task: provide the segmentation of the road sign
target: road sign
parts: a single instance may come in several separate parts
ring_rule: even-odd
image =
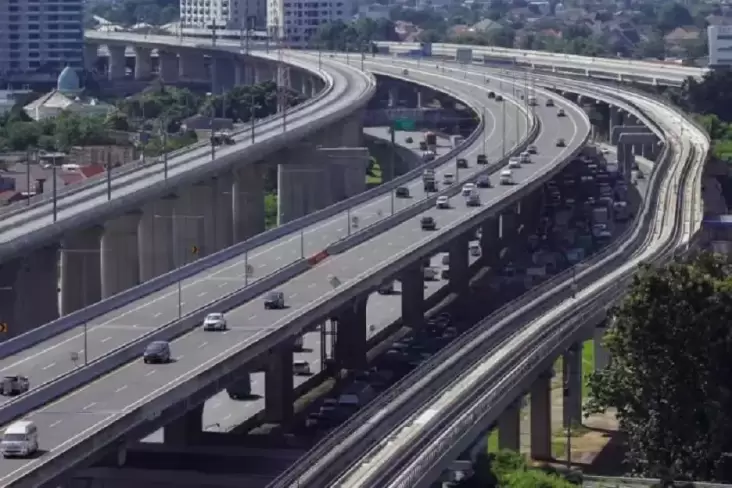
[[[252,265],[247,264],[245,268],[245,270],[246,276],[251,278],[252,277],[254,273],[254,269]]]
[[[196,255],[199,254],[200,249],[199,248],[198,246],[194,245],[193,245],[191,249],[192,254]]]
[[[7,333],[9,329],[8,325],[6,323],[2,322],[0,322],[0,333]]]
[[[416,127],[415,121],[411,119],[395,119],[393,126],[394,130],[411,131],[415,131]]]

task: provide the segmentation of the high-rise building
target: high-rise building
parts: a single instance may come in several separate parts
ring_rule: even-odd
[[[264,29],[266,22],[266,0],[180,0],[180,14],[182,26],[188,27],[209,28],[215,25],[220,28],[232,30],[243,29]]]
[[[712,25],[707,27],[708,35],[709,61],[709,67],[728,67],[732,66],[732,26],[726,25]]]
[[[31,75],[45,73],[54,78],[67,66],[77,70],[83,69],[83,10],[83,0],[0,0],[0,76],[10,79],[22,79],[27,75],[29,80],[39,78]]]
[[[272,38],[282,39],[294,46],[307,46],[310,39],[321,25],[336,21],[349,21],[353,19],[354,13],[353,1],[349,0],[267,0],[267,30]]]

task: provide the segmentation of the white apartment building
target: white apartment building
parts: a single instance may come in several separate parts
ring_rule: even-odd
[[[708,33],[709,63],[709,67],[720,66],[732,66],[732,26],[724,25],[712,25],[707,28]]]
[[[267,0],[267,30],[272,38],[284,39],[292,46],[307,46],[309,40],[318,29],[320,25],[336,21],[350,21],[355,13],[352,0]]]
[[[266,0],[180,0],[180,14],[182,26],[187,27],[210,28],[215,25],[220,28],[232,30],[243,29],[254,29],[259,30],[264,29],[266,22],[266,11],[267,7]]]
[[[55,79],[65,66],[79,70],[83,69],[83,0],[0,0],[0,76],[21,79],[23,74],[37,72],[45,72]]]

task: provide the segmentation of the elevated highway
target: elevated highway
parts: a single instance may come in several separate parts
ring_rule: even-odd
[[[403,222],[384,231],[377,226],[364,232],[364,244],[347,248],[280,286],[291,306],[287,310],[266,312],[266,320],[260,300],[247,303],[230,313],[230,323],[236,324],[227,335],[207,335],[202,347],[200,331],[194,331],[175,340],[172,345],[176,361],[170,365],[139,371],[142,364],[137,360],[30,415],[52,433],[47,439],[49,452],[40,459],[8,466],[3,482],[9,486],[39,485],[100,448],[114,442],[123,431],[134,437],[131,429],[141,434],[182,413],[178,402],[185,399],[184,410],[199,404],[233,379],[231,373],[280,342],[286,348],[286,339],[317,323],[328,315],[342,313],[342,306],[360,295],[362,300],[383,281],[410,263],[415,263],[442,248],[453,238],[471,231],[485,217],[521,200],[526,192],[558,169],[559,163],[584,143],[588,132],[586,115],[573,105],[564,104],[569,115],[564,124],[553,124],[538,135],[539,155],[534,163],[516,171],[517,185],[483,190],[483,208],[469,209],[460,204],[438,214],[433,211],[434,198],[415,205],[412,211],[404,212]],[[427,72],[410,74],[410,79],[429,84],[466,84],[484,94],[488,91],[483,86],[442,75]],[[275,354],[268,359],[288,376],[292,353],[275,347]],[[403,292],[403,311],[406,316],[415,317],[423,297]],[[434,215],[438,223],[438,232],[426,234],[419,229],[419,218],[426,212]],[[418,281],[421,296],[423,288],[421,274],[412,274],[402,279],[402,285],[416,286]],[[266,401],[276,403],[283,393],[267,387]],[[472,163],[470,168],[461,171],[461,181],[480,170]],[[559,133],[567,138],[567,148],[556,148],[555,143]],[[451,286],[461,286],[462,275],[451,273]],[[341,284],[333,292],[330,277],[335,272]],[[365,321],[355,319],[363,331],[353,330],[354,336],[365,334]],[[238,367],[214,366],[218,361],[235,362]],[[189,328],[201,317],[199,312],[194,318],[184,320]],[[455,248],[467,259],[467,245]],[[186,423],[192,422],[191,415],[186,415]],[[394,73],[394,69],[383,69],[385,73]],[[93,438],[95,447],[86,444]],[[173,386],[173,392],[164,391]]]

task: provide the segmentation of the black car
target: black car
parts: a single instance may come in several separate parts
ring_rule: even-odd
[[[457,161],[457,167],[460,168],[468,168],[468,163],[466,159],[464,158],[458,158]]]
[[[496,95],[495,92],[491,91],[488,94],[488,98],[494,99],[495,97],[496,99]]]
[[[491,188],[492,186],[489,175],[481,175],[477,180],[475,185],[479,188]]]
[[[427,192],[436,192],[437,188],[436,184],[434,180],[426,180],[428,181],[424,181],[424,191]]]
[[[546,107],[553,107],[554,105],[554,103],[552,99],[547,99],[546,103]]]
[[[557,116],[560,117],[565,117],[566,115],[564,110],[563,109],[559,109],[557,113]]]
[[[421,218],[420,224],[422,230],[436,230],[436,222],[433,217],[429,216],[426,216]]]
[[[538,150],[536,146],[534,145],[530,145],[527,150],[530,154],[537,154]]]
[[[397,187],[395,192],[395,196],[398,198],[409,198],[410,196],[410,192],[408,188],[406,187]]]
[[[565,141],[563,138],[559,138],[558,140],[557,138],[556,145],[558,147],[565,147],[566,145]]]
[[[485,165],[489,163],[485,154],[479,154],[476,161],[478,165]]]
[[[503,99],[502,95],[496,95],[495,100],[499,102],[503,101]]]
[[[143,354],[143,360],[145,364],[156,363],[167,363],[171,361],[171,351],[169,343],[166,341],[152,341],[146,348]]]

